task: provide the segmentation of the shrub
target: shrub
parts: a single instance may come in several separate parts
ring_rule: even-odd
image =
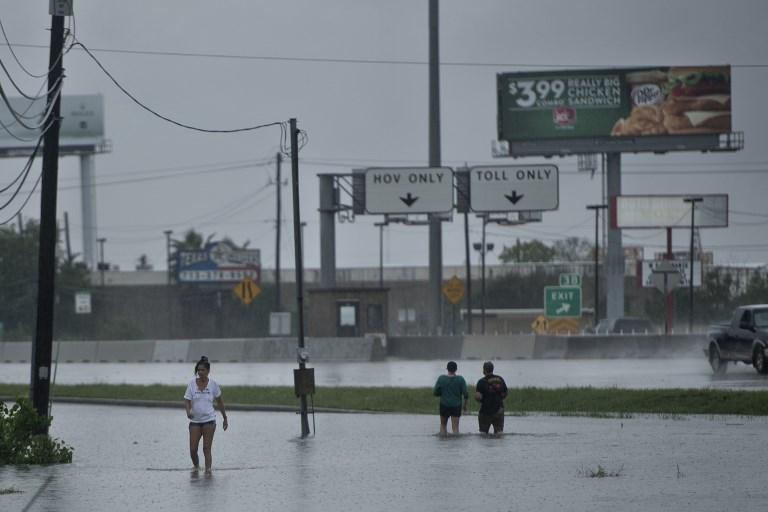
[[[0,401],[0,464],[36,464],[71,463],[73,450],[63,442],[44,434],[38,434],[50,425],[52,418],[40,416],[27,399],[18,398],[16,404],[9,408],[6,403]]]

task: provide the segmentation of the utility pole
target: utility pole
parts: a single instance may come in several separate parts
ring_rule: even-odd
[[[68,212],[64,212],[64,221],[65,243],[66,245],[67,261],[70,265],[73,261],[72,250],[71,252],[70,234],[68,216]]]
[[[429,136],[429,166],[433,168],[441,167],[440,115],[439,68],[439,21],[438,0],[429,0]],[[431,315],[431,333],[435,335],[440,334],[442,327],[442,228],[440,216],[436,214],[429,214],[429,279]]]
[[[302,227],[300,216],[299,185],[298,130],[295,118],[291,118],[289,122],[292,173],[293,221],[294,233],[296,285],[298,327],[298,355],[299,369],[294,371],[294,376],[296,392],[300,399],[301,437],[305,439],[309,434],[307,396],[308,388],[314,390],[314,375],[312,370],[305,367],[308,356],[305,348],[304,331],[303,300],[303,264]],[[310,378],[311,374],[311,386],[307,385]]]
[[[34,407],[41,417],[48,417],[50,393],[50,372],[52,348],[56,262],[55,256],[57,237],[56,215],[61,98],[63,66],[64,15],[71,15],[71,3],[62,6],[52,1],[50,8],[52,16],[49,61],[47,105],[52,108],[47,109],[50,113],[49,125],[43,136],[43,159],[42,170],[40,228],[38,269],[38,293],[35,337],[32,345],[31,396]],[[43,434],[48,434],[48,426],[40,428]]]
[[[689,296],[689,333],[693,332],[694,300],[694,288],[693,284],[694,272],[694,242],[695,220],[694,222],[695,204],[703,201],[703,197],[691,197],[683,199],[683,201],[691,205],[691,220],[690,243]]]
[[[281,303],[281,281],[280,277],[281,267],[281,261],[280,257],[281,253],[281,189],[282,184],[281,177],[281,169],[282,155],[279,151],[276,155],[276,240],[275,271],[275,311],[280,312],[282,308]]]
[[[100,251],[100,255],[98,267],[100,272],[100,283],[102,287],[105,286],[105,273],[106,267],[104,259],[104,244],[107,239],[105,238],[98,238],[97,241],[99,243]]]
[[[473,323],[472,314],[472,300],[471,281],[472,283],[471,270],[470,252],[469,243],[469,223],[468,218],[469,214],[468,211],[464,213],[464,226],[465,248],[466,286],[467,308],[467,319],[466,330],[469,335],[473,333],[472,321]]]
[[[172,271],[171,268],[171,235],[173,231],[169,229],[170,230],[163,230],[166,238],[166,252],[167,274],[166,299],[166,311],[168,322],[168,339],[171,339],[173,330],[172,326],[171,297]]]

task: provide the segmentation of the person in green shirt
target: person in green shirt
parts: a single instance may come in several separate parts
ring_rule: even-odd
[[[465,379],[460,375],[456,375],[457,367],[457,363],[450,360],[447,364],[447,374],[440,376],[434,386],[433,391],[434,396],[440,397],[439,409],[440,419],[440,435],[447,435],[447,426],[448,418],[451,419],[452,434],[459,434],[459,423],[462,411],[467,412],[468,404],[468,393]]]

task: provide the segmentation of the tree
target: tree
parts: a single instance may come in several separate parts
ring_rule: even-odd
[[[562,240],[555,241],[553,245],[554,257],[555,261],[589,261],[594,256],[594,246],[587,239],[575,237],[569,237]]]
[[[762,304],[768,302],[768,275],[760,272],[756,272],[751,277],[744,294],[739,299],[740,304]]]
[[[3,323],[7,338],[30,339],[34,331],[36,306],[40,227],[37,221],[29,219],[21,232],[12,229],[0,229],[0,282],[4,283],[0,288],[0,322]],[[88,271],[83,263],[77,263],[66,257],[56,257],[56,291],[57,297],[55,313],[54,335],[58,336],[71,323],[69,317],[74,315],[74,308],[61,307],[64,305],[74,304],[74,292],[89,287]],[[57,254],[62,255],[65,251],[56,250]]]
[[[527,242],[520,243],[518,238],[516,245],[511,247],[504,246],[499,254],[498,258],[502,263],[519,262],[546,262],[551,261],[555,254],[554,250],[538,240],[534,240]]]
[[[153,270],[152,264],[150,263],[146,254],[143,254],[138,258],[136,266],[136,270],[143,271]]]

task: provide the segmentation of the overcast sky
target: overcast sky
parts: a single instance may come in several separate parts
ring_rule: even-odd
[[[301,153],[300,181],[307,267],[319,267],[318,173],[349,173],[355,167],[428,165],[428,0],[220,0],[214,3],[195,0],[75,1],[75,34],[126,89],[151,108],[177,121],[211,129],[229,129],[297,118],[309,138]],[[763,0],[645,0],[641,2],[617,0],[453,0],[440,3],[442,161],[445,166],[515,163],[554,163],[560,170],[559,210],[544,213],[543,222],[516,227],[488,226],[488,240],[498,247],[487,260],[493,264],[499,247],[535,238],[548,243],[571,235],[594,239],[594,214],[584,207],[601,201],[601,179],[577,171],[576,158],[493,159],[490,142],[496,138],[496,74],[501,72],[577,68],[728,64],[732,65],[733,129],[745,133],[745,149],[736,153],[623,155],[623,194],[729,194],[729,228],[702,230],[702,244],[722,264],[765,263],[768,259],[768,130],[765,86],[768,82],[767,33],[768,3]],[[125,270],[133,269],[143,253],[157,269],[165,269],[165,229],[178,236],[190,228],[262,249],[262,266],[274,267],[275,212],[274,159],[281,137],[275,127],[235,135],[197,133],[170,124],[147,113],[115,87],[84,51],[76,48],[66,54],[64,94],[103,94],[105,102],[106,134],[113,151],[95,157],[98,236],[106,238],[105,259]],[[0,0],[0,19],[17,55],[29,70],[41,74],[47,70],[50,20],[47,1]],[[368,215],[337,225],[337,266],[346,267],[378,266],[378,216]],[[392,225],[385,230],[385,265],[428,265],[427,228]],[[60,164],[58,210],[69,214],[74,251],[82,248],[78,158],[67,157]],[[445,265],[464,263],[462,216],[443,227]],[[663,230],[624,230],[624,246],[643,245],[647,259],[665,248]],[[283,267],[293,267],[290,187],[283,187],[284,208]],[[23,88],[34,93],[42,82],[22,74],[2,40],[0,58]],[[17,158],[0,161],[3,186],[18,174],[25,161]],[[39,193],[33,194],[22,215],[39,219]],[[674,249],[688,250],[688,231],[674,231]],[[471,238],[480,239],[480,221],[472,217]],[[0,76],[4,90],[13,95],[6,76]],[[17,208],[2,209],[2,221]]]

